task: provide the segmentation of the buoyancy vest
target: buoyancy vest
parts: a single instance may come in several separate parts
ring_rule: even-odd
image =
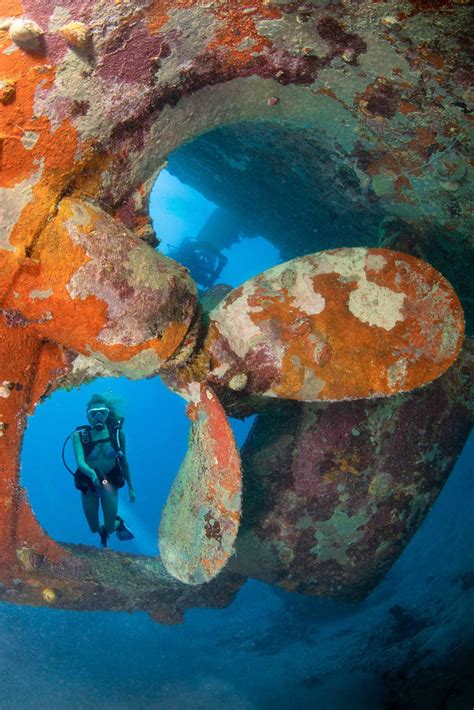
[[[76,427],[75,432],[79,433],[80,438],[84,451],[85,458],[92,452],[96,444],[110,442],[116,453],[116,462],[121,469],[121,460],[125,455],[120,442],[120,432],[123,426],[124,418],[122,417],[117,419],[114,425],[106,425],[109,437],[93,441],[91,435],[92,427],[89,425],[83,425]],[[65,450],[67,443],[74,432],[71,432],[67,437],[63,445],[62,454],[63,464],[72,475],[77,474],[68,465],[65,459]]]
[[[98,444],[110,442],[115,451],[117,460],[120,460],[124,455],[120,442],[120,432],[122,428],[123,418],[118,420],[113,426],[107,425],[108,437],[94,440],[92,439],[91,432],[93,428],[89,425],[83,425],[76,428],[79,434],[84,451],[85,457],[88,457],[95,447]]]

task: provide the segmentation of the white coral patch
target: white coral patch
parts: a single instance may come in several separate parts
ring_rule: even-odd
[[[60,27],[68,22],[71,16],[70,10],[62,7],[55,7],[50,19],[49,28],[49,32],[54,32],[58,31]]]
[[[363,278],[365,274],[367,248],[352,248],[354,249],[341,250],[334,253],[323,252],[315,257],[313,274],[325,274],[336,273],[345,280],[353,280]]]
[[[44,300],[48,298],[53,295],[53,290],[50,288],[46,290],[32,290],[29,294],[29,298],[32,300],[40,299],[38,300]]]
[[[229,382],[229,388],[235,391],[240,391],[246,386],[248,379],[247,374],[243,373],[238,373],[231,378]]]
[[[368,250],[361,247],[359,248],[341,249],[334,253],[326,252],[322,252],[295,258],[295,259],[278,265],[264,272],[265,278],[270,281],[278,279],[283,279],[285,272],[290,270],[295,271],[300,271],[314,278],[315,276],[334,273],[339,275],[343,280],[357,280],[365,277],[366,258]],[[313,290],[312,284],[310,289]]]
[[[202,7],[189,7],[181,9],[177,8],[168,12],[168,20],[165,26],[165,31],[168,36],[174,37],[171,55],[167,57],[162,58],[156,76],[156,82],[161,86],[165,86],[169,83],[176,80],[177,71],[182,67],[189,67],[196,56],[215,38],[217,30],[222,24],[213,13]]]
[[[9,241],[10,235],[14,227],[18,221],[24,208],[30,203],[33,197],[33,188],[40,179],[43,171],[43,161],[36,172],[10,188],[0,188],[0,249],[11,251],[15,251],[15,247]]]
[[[0,31],[8,31],[15,19],[14,17],[2,17],[0,20]]]
[[[367,323],[371,326],[379,327],[388,331],[394,327],[398,321],[405,320],[402,311],[405,298],[405,294],[397,292],[364,279],[359,282],[357,288],[351,292],[348,302],[348,307],[351,313],[361,321]]]
[[[65,202],[72,211],[72,219],[66,221],[64,225],[68,228],[68,232],[75,242],[82,245],[85,241],[82,233],[75,228],[77,227],[82,227],[91,224],[92,218],[92,214],[97,215],[97,209],[93,210],[93,208],[88,206],[83,200],[72,199]]]
[[[407,362],[405,359],[401,359],[387,367],[387,382],[390,389],[395,389],[399,390],[405,386],[406,379],[407,373]]]
[[[17,18],[10,24],[9,31],[10,37],[12,41],[21,46],[26,46],[28,47],[35,46],[35,43],[44,33],[40,26],[32,20],[21,18]]]
[[[45,116],[49,119],[52,128],[55,132],[63,122],[71,119],[71,104],[75,101],[83,101],[86,96],[89,107],[86,113],[74,116],[72,121],[82,140],[94,139],[107,140],[117,122],[116,114],[117,106],[120,106],[122,117],[133,115],[139,111],[140,102],[144,103],[146,99],[145,87],[137,83],[118,82],[114,83],[101,78],[91,71],[89,59],[70,49],[57,67],[55,80],[52,87],[45,81],[39,82],[35,93],[34,112],[37,117]]]
[[[199,382],[193,381],[188,385],[187,389],[182,391],[181,394],[190,402],[194,404],[198,404],[201,400],[201,386]]]
[[[143,350],[138,353],[126,361],[113,361],[108,359],[103,353],[94,351],[90,348],[89,356],[96,359],[103,364],[110,374],[107,376],[124,376],[132,380],[137,380],[146,377],[155,376],[163,365],[163,359],[158,356],[155,351],[151,349]]]
[[[26,150],[33,150],[39,138],[39,133],[32,131],[24,131],[20,140],[22,144]]]
[[[84,376],[84,378],[107,377],[120,376],[109,369],[102,363],[92,357],[88,357],[79,353],[75,358],[73,362],[72,375]]]
[[[368,254],[366,260],[366,265],[368,270],[376,271],[380,271],[384,267],[386,263],[386,259],[382,255],[378,254]]]
[[[129,317],[129,304],[121,296],[118,290],[113,284],[105,282],[101,283],[97,275],[98,271],[94,262],[88,262],[75,272],[65,287],[72,299],[78,298],[83,300],[92,295],[105,303],[108,309],[107,318],[107,324],[100,332],[99,339],[109,345],[127,343],[133,345],[140,343],[144,336],[143,331],[134,319]]]
[[[262,309],[256,308],[249,308],[248,303],[248,299],[252,293],[254,284],[252,282],[243,286],[243,294],[231,303],[224,302],[223,306],[218,306],[215,310],[210,313],[210,319],[216,323],[220,332],[230,343],[233,350],[238,356],[243,358],[254,345],[262,340],[262,333],[260,329],[253,321],[250,316],[250,312],[255,312]]]
[[[224,363],[214,368],[210,373],[213,377],[220,378],[224,377],[224,376],[229,369],[230,368],[230,364],[228,363]]]
[[[11,389],[10,382],[6,381],[2,381],[4,382],[0,385],[0,397],[4,398],[8,398],[9,397],[11,393]]]
[[[312,370],[305,367],[303,383],[301,387],[299,399],[306,401],[316,401],[320,394],[326,383],[323,379],[317,378]]]
[[[298,269],[296,276],[296,281],[291,290],[291,294],[293,298],[293,305],[308,315],[315,315],[320,313],[324,310],[325,304],[325,298],[319,293],[314,291],[313,282],[310,273],[305,273]]]

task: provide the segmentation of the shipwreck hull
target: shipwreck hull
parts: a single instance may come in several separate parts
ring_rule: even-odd
[[[453,283],[472,325],[472,280],[466,265],[472,257],[469,129],[472,123],[468,8],[462,0],[346,3],[286,3],[265,0],[219,3],[81,1],[64,3],[61,12],[48,0],[8,0],[0,30],[0,146],[1,150],[0,273],[1,324],[0,369],[0,595],[5,601],[80,609],[147,609],[157,618],[178,619],[186,605],[227,603],[244,578],[233,573],[193,592],[161,575],[159,562],[115,560],[108,569],[100,552],[59,545],[39,527],[20,484],[19,463],[24,426],[39,400],[62,384],[77,384],[111,372],[85,350],[91,332],[72,332],[84,319],[72,309],[72,294],[65,287],[78,252],[63,239],[55,250],[50,232],[71,204],[98,216],[111,241],[98,258],[95,280],[84,278],[76,290],[77,299],[96,319],[94,336],[100,339],[108,306],[99,294],[81,291],[81,285],[111,283],[110,258],[130,232],[149,246],[157,243],[147,210],[152,181],[173,150],[219,127],[233,125],[241,138],[241,163],[226,159],[222,182],[227,196],[235,195],[240,166],[270,132],[276,145],[267,166],[277,177],[251,194],[254,211],[273,195],[273,205],[261,219],[272,226],[273,240],[288,257],[326,247],[391,245],[427,259]],[[460,363],[441,380],[418,393],[371,405],[363,402],[318,407],[285,404],[267,420],[260,419],[245,450],[245,518],[236,562],[243,573],[310,593],[356,597],[365,593],[396,558],[434,499],[455,460],[467,431]],[[183,312],[191,335],[181,343],[183,358],[193,346],[192,288],[177,306],[177,326],[160,358],[166,358],[184,335]],[[343,216],[328,244],[322,244],[307,226],[320,210]],[[211,140],[210,151],[193,165],[198,173],[214,154],[222,163],[223,147]],[[112,283],[119,293],[132,297],[146,263],[135,271],[136,282]],[[156,370],[156,360],[131,365],[129,375],[138,378]],[[136,335],[132,316],[119,312],[123,341]],[[42,279],[46,262],[52,276],[62,275],[52,295]],[[138,579],[133,595],[126,592],[131,567]],[[217,204],[235,210],[249,207],[228,202],[215,194]],[[396,471],[396,457],[406,451],[406,470]],[[272,186],[288,177],[286,193],[277,195]],[[133,347],[113,358],[133,359]],[[269,436],[269,422],[279,426],[280,435]],[[300,213],[296,235],[288,225]],[[246,137],[239,127],[245,124],[253,127]],[[290,217],[280,218],[286,200]],[[302,422],[295,432],[290,416]],[[58,234],[70,234],[60,221]],[[162,587],[161,597],[149,590]]]

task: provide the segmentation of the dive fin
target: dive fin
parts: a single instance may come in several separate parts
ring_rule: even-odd
[[[233,433],[224,411],[217,397],[210,387],[197,383],[192,383],[189,388],[191,401],[186,411],[191,421],[188,451],[177,475],[162,513],[159,534],[159,547],[162,561],[169,573],[182,582],[195,585],[207,582],[218,574],[234,551],[234,543],[239,527],[241,504],[241,472],[239,456]]]
[[[130,529],[126,525],[124,521],[121,517],[117,515],[115,519],[119,521],[119,525],[115,530],[117,538],[121,541],[126,541],[134,539],[134,535]]]

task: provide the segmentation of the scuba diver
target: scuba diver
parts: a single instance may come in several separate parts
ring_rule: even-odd
[[[169,252],[171,257],[179,262],[184,266],[188,268],[193,278],[199,285],[205,289],[209,289],[215,282],[223,269],[227,263],[227,257],[222,254],[216,246],[209,242],[205,242],[188,238],[183,240],[179,247],[175,247],[169,244]]]
[[[127,481],[130,502],[134,502],[136,498],[129,468],[125,453],[125,437],[122,429],[123,419],[117,416],[112,403],[105,397],[93,394],[87,406],[87,416],[89,425],[79,427],[70,435],[78,468],[73,474],[76,488],[81,491],[82,505],[91,532],[99,534],[102,547],[108,547],[108,537],[115,532],[119,540],[131,540],[134,536],[118,513],[118,491]],[[102,507],[104,523],[99,525],[99,499]]]

